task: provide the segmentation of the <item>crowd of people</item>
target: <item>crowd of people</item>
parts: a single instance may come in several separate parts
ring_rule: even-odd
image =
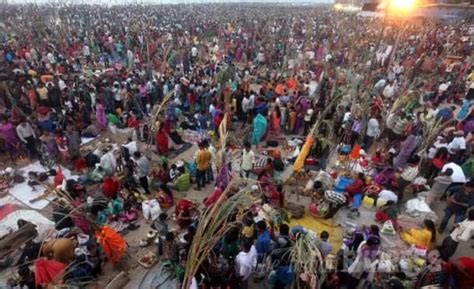
[[[221,201],[232,180],[242,181],[259,200],[254,206],[229,213],[229,228],[193,277],[192,288],[249,288],[249,280],[264,280],[272,288],[289,288],[293,282],[305,283],[308,288],[316,288],[311,275],[321,279],[320,288],[419,288],[430,285],[445,288],[473,288],[474,258],[456,253],[459,243],[466,243],[470,251],[474,229],[474,152],[473,147],[474,115],[470,101],[474,95],[474,67],[472,61],[474,29],[465,21],[450,22],[388,15],[380,19],[319,7],[247,5],[213,5],[173,6],[5,5],[0,12],[0,144],[3,161],[13,168],[23,161],[39,161],[49,174],[41,182],[37,173],[27,173],[32,190],[50,177],[60,187],[53,208],[56,236],[47,240],[25,239],[20,260],[14,264],[19,276],[10,282],[11,288],[35,288],[57,280],[35,280],[31,263],[40,257],[68,266],[61,278],[65,284],[84,284],[100,277],[103,262],[121,263],[127,248],[121,236],[142,226],[150,226],[149,240],[155,239],[160,260],[181,282],[202,213]],[[295,190],[308,196],[304,205],[315,219],[347,218],[358,225],[347,231],[342,247],[336,247],[327,231],[315,232],[283,221],[267,220],[257,213],[265,205],[278,212],[289,208],[287,192]],[[298,272],[291,256],[296,242],[304,235],[311,235],[324,259],[316,272]],[[410,250],[417,258],[390,255],[386,248],[386,236],[397,239],[395,252]],[[196,190],[203,200],[176,198],[176,191],[186,194]],[[310,181],[301,186],[291,184],[281,177],[290,170],[290,179]],[[198,147],[193,158],[184,161],[179,156],[194,148]],[[68,169],[79,178],[67,180],[60,168]],[[419,214],[411,223],[400,217],[408,212]],[[28,222],[20,221],[17,229],[35,231]],[[11,170],[3,170],[2,180],[10,182]],[[95,138],[94,145],[81,144],[85,138]],[[366,219],[365,207],[377,207],[369,210],[371,219]]]

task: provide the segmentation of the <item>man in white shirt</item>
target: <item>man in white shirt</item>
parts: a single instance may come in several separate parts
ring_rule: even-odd
[[[390,99],[394,96],[395,92],[395,84],[388,82],[390,83],[386,86],[385,87],[383,91],[383,94],[385,98]]]
[[[89,46],[86,43],[83,47],[83,55],[89,62],[90,58],[91,55]]]
[[[243,115],[243,120],[242,118],[243,126],[244,126],[247,121],[248,117],[248,115],[250,108],[250,99],[248,95],[246,94],[245,94],[242,100],[241,107],[242,107]]]
[[[458,245],[460,241],[467,242],[474,234],[474,209],[467,210],[467,219],[455,225],[455,228],[449,236],[444,239],[440,248],[440,255],[443,260],[448,261],[450,257],[451,257],[455,254]]]
[[[252,270],[256,261],[257,254],[255,249],[252,245],[251,241],[247,240],[242,240],[241,245],[241,250],[235,258],[235,262],[234,269],[236,279],[240,282],[238,288],[244,289],[248,289],[248,280],[251,276]]]
[[[372,116],[369,120],[367,126],[365,141],[364,140],[365,147],[365,151],[368,151],[373,143],[374,139],[378,136],[380,131],[379,127],[379,123],[376,117]]]
[[[253,151],[251,150],[251,146],[249,142],[244,143],[244,149],[242,153],[241,173],[241,177],[243,175],[247,178],[249,178],[250,173],[253,168],[255,160],[255,155]]]
[[[20,123],[16,128],[16,131],[18,136],[22,143],[24,143],[28,150],[30,158],[36,155],[36,137],[35,132],[30,123],[28,122],[23,118]]]
[[[461,130],[459,130],[454,133],[455,135],[453,139],[448,145],[448,151],[451,155],[454,162],[456,162],[461,156],[466,149],[466,142],[464,136],[464,132]]]
[[[191,59],[192,63],[195,63],[197,59],[198,54],[198,50],[196,46],[193,46],[191,49]]]
[[[455,163],[454,162],[450,162],[450,163],[445,164],[442,168],[441,172],[445,173],[448,168],[452,169],[453,173],[451,176],[452,182],[452,184],[457,183],[466,183],[467,181],[466,177],[461,167]]]

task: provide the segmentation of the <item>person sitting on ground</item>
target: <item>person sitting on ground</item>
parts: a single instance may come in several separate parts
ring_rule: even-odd
[[[410,245],[421,246],[425,247],[429,250],[433,248],[436,243],[437,234],[436,229],[434,222],[428,219],[424,219],[424,225],[423,229],[417,229],[411,228],[407,230],[403,230],[403,228],[401,228],[402,231],[400,235],[403,240]]]
[[[351,200],[352,198],[352,203],[351,208],[348,217],[360,216],[358,209],[360,207],[362,199],[362,195],[365,190],[366,186],[365,175],[362,173],[358,173],[357,178],[355,178],[354,182],[346,187],[345,191]]]
[[[175,208],[176,219],[180,228],[185,228],[187,227],[194,221],[198,214],[197,210],[196,205],[195,203],[187,199],[183,198],[184,199],[181,199],[176,203]]]
[[[399,229],[398,225],[397,218],[399,210],[398,207],[394,201],[387,201],[375,214],[375,219],[377,222],[384,223],[389,220],[391,221],[395,229]]]
[[[180,175],[180,171],[178,169],[176,164],[172,164],[170,169],[169,172],[169,180],[170,182],[174,182],[179,176]]]
[[[326,231],[322,231],[320,235],[320,239],[318,243],[318,247],[321,252],[323,256],[326,256],[332,252],[333,248],[333,247],[329,241],[329,233]]]
[[[174,202],[174,197],[172,192],[169,187],[165,184],[161,184],[159,190],[157,194],[157,198],[161,208],[168,208],[172,206]]]

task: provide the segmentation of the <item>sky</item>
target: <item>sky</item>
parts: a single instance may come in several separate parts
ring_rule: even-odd
[[[83,4],[89,3],[90,4],[94,3],[99,4],[125,4],[129,3],[134,4],[144,3],[163,4],[174,4],[207,3],[241,3],[245,2],[250,3],[266,3],[273,3],[277,2],[282,3],[332,3],[334,0],[6,0],[7,3],[58,3],[62,2],[69,3],[85,3]],[[0,0],[0,3],[5,1]]]

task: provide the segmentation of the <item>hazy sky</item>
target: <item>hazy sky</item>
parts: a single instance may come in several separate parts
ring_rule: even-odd
[[[266,3],[264,2],[273,3],[277,2],[284,3],[332,3],[334,0],[6,0],[7,3],[58,3],[62,2],[71,3],[84,3],[109,4],[115,4],[138,3],[145,3],[168,4],[193,3],[223,3],[221,2],[230,3],[240,3],[244,2],[253,3],[257,2],[260,3]]]

